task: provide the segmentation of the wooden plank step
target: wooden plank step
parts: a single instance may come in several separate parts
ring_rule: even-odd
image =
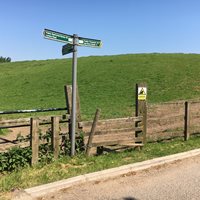
[[[142,126],[144,125],[140,124],[136,127],[138,128],[135,128],[135,124],[133,123],[125,123],[127,124],[118,123],[118,124],[107,126],[99,126],[97,123],[96,132],[108,130],[115,129],[115,130],[120,129],[132,129],[132,131],[140,130],[144,127]],[[89,133],[91,130],[91,126],[85,126],[81,128],[82,132]]]
[[[135,136],[134,133],[128,132],[126,133],[118,133],[103,135],[94,135],[93,139],[93,143],[95,141],[103,141],[101,142],[105,141],[112,140],[110,141],[117,140],[134,140]],[[88,139],[88,137],[83,138],[86,139]]]
[[[142,143],[129,143],[125,144],[123,143],[118,144],[124,146],[137,147],[141,147],[145,145]]]
[[[98,125],[97,123],[96,132],[109,130],[116,129],[114,130],[121,129],[132,129],[132,131],[138,131],[142,130],[143,126],[143,124],[139,123],[141,124],[137,124],[139,125],[135,128],[135,123],[129,123],[123,124],[119,123],[111,126],[102,127],[104,126],[98,126]],[[89,133],[91,131],[91,127],[87,126],[81,128],[82,132]]]
[[[140,122],[142,121],[142,117],[132,117],[128,118],[121,118],[115,119],[103,120],[99,120],[97,124],[97,130],[107,129],[112,128],[123,128],[121,127],[127,128],[131,128],[133,126],[134,128],[134,123],[136,122]],[[92,125],[92,121],[87,121],[85,122],[79,122],[78,124],[79,128],[80,128],[85,132],[90,131]]]
[[[114,140],[116,141],[111,141],[97,142],[92,143],[92,147],[105,146],[116,145],[131,146],[133,144],[134,144],[134,143],[131,143],[130,144],[130,140],[125,141],[123,140]],[[135,143],[135,144],[136,147],[137,146],[143,146],[143,145],[139,143]],[[126,144],[127,142],[127,145]]]
[[[103,151],[110,152],[114,151],[117,152],[121,152],[128,149],[132,149],[135,147],[127,146],[121,146],[117,145],[115,146],[107,146],[103,147]],[[137,147],[143,147],[141,146],[134,146]]]
[[[129,133],[125,134],[124,134],[122,138],[122,135],[116,134],[115,136],[111,135],[111,136],[109,135],[105,136],[107,135],[101,136],[94,136],[93,139],[93,143],[99,143],[103,142],[101,143],[108,141],[119,141],[117,140],[125,141],[129,141],[129,143],[132,142],[141,142],[143,141],[143,137],[142,136],[138,137],[135,137],[135,135],[131,133],[132,134]],[[84,142],[86,145],[88,141],[88,137],[84,137]]]
[[[130,132],[128,133],[132,134],[130,133],[134,134],[136,130],[137,132],[142,131],[142,127],[133,127],[131,128],[125,128],[115,129],[99,130],[95,131],[95,135],[105,135],[120,134],[118,133],[122,134]],[[89,136],[90,132],[84,132],[84,136],[87,137],[85,136]]]

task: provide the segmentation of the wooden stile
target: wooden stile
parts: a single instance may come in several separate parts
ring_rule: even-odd
[[[136,129],[138,132],[142,132],[144,128],[143,127],[143,118],[139,116],[140,117],[133,117],[116,119],[104,120],[99,120],[98,122],[98,112],[96,112],[95,117],[93,123],[91,122],[81,122],[79,123],[79,127],[84,133],[84,144],[85,142],[87,148],[86,151],[87,155],[89,155],[95,153],[92,149],[97,148],[97,153],[98,155],[98,150],[101,149],[99,152],[103,152],[103,150],[113,149],[123,149],[133,147],[139,147],[143,146],[143,136],[141,136],[135,137],[134,133]],[[135,128],[135,122],[141,122],[139,126]],[[90,129],[91,131],[88,130]]]

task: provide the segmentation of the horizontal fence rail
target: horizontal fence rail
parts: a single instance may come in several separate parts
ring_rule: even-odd
[[[63,111],[68,109],[66,108],[48,108],[44,109],[37,109],[23,110],[18,110],[4,111],[0,111],[0,114],[3,114],[1,115],[6,114],[12,114],[27,113],[31,113],[44,112],[59,111]]]
[[[0,121],[0,129],[15,128],[19,127],[23,127],[30,126],[31,125],[30,120],[30,118],[22,118],[20,119],[3,120]],[[48,116],[44,117],[38,117],[39,123],[40,125],[51,124],[51,116]],[[59,122],[62,123],[69,122],[70,116],[71,115],[64,115],[59,117]]]

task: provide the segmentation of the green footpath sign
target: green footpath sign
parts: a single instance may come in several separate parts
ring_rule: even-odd
[[[60,42],[71,44],[73,44],[73,36],[71,35],[67,35],[69,34],[62,33],[55,31],[47,29],[44,29],[43,36],[44,34],[44,38],[57,41]],[[102,41],[100,40],[92,39],[88,38],[78,37],[77,40],[77,45],[80,46],[91,47],[98,48],[102,47]]]
[[[79,37],[78,40],[79,38],[78,43],[78,45],[81,46],[91,47],[98,48],[102,47],[102,43],[101,40],[92,39]]]
[[[57,41],[59,42],[68,43],[72,44],[73,42],[73,37],[72,35],[68,35],[63,33],[58,32],[47,29],[44,29],[43,36],[44,34],[44,38]]]

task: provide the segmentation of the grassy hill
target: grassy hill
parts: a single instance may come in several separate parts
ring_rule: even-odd
[[[129,55],[105,56],[95,56],[78,58],[78,81],[81,103],[81,111],[84,119],[91,119],[97,107],[102,108],[102,113],[101,118],[119,117],[131,115],[134,108],[135,84],[141,82],[146,82],[148,86],[148,102],[165,102],[175,100],[192,99],[200,97],[200,55],[196,54],[131,54]],[[6,63],[0,64],[0,110],[30,109],[35,108],[65,107],[65,99],[63,85],[71,83],[71,59],[63,59],[59,60],[33,61]]]

